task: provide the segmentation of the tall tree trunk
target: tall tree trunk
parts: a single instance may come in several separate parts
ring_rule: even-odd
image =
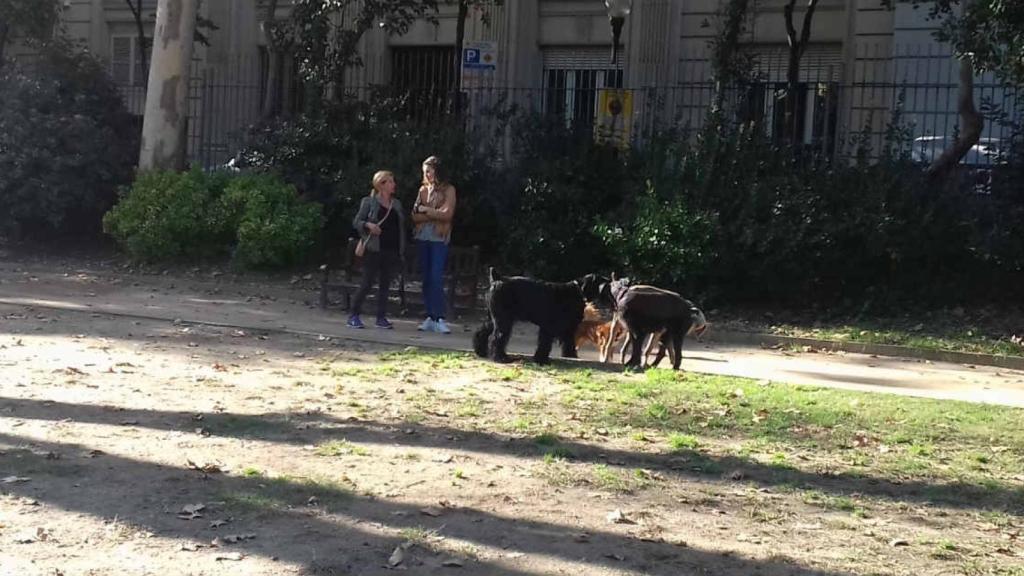
[[[9,29],[9,24],[5,21],[0,22],[0,69],[4,68],[5,60],[5,51]]]
[[[960,59],[959,76],[959,83],[957,103],[960,120],[960,129],[959,138],[936,159],[932,163],[926,171],[927,176],[932,179],[952,171],[978,141],[984,128],[984,117],[977,111],[974,100],[974,67],[969,57],[965,56]]]
[[[456,61],[455,72],[451,92],[453,100],[453,107],[454,111],[457,115],[462,113],[461,91],[460,87],[462,75],[462,64],[465,41],[465,37],[466,19],[468,15],[469,5],[468,0],[459,0],[456,31],[456,53],[455,57]]]
[[[811,26],[815,10],[819,0],[808,0],[801,31],[798,37],[793,20],[793,12],[796,0],[789,0],[784,9],[784,13],[789,52],[787,75],[787,89],[784,116],[784,140],[791,145],[795,145],[801,140],[798,133],[799,121],[797,114],[799,103],[799,73],[801,61],[810,40]]]
[[[140,169],[158,169],[183,170],[185,166],[190,70],[198,0],[159,0],[152,52],[152,64],[149,72],[139,165]]]
[[[738,46],[740,36],[743,30],[743,25],[748,9],[750,0],[730,0],[723,15],[724,19],[719,37],[713,48],[712,64],[714,77],[714,92],[711,110],[713,114],[718,114],[723,104],[726,84],[735,79],[731,77],[734,55]]]
[[[142,17],[142,0],[137,0],[138,6],[131,0],[125,0],[133,16],[137,31],[138,43],[140,54],[141,72],[148,75],[148,60],[146,50],[147,39],[145,35],[143,18]]]
[[[273,27],[276,22],[276,13],[278,0],[269,0],[263,24],[263,31],[267,49],[268,64],[266,82],[266,89],[262,105],[261,116],[265,120],[274,116],[279,109],[280,95],[279,86],[281,74],[281,61],[273,33]]]

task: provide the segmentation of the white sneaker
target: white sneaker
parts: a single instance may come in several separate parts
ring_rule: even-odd
[[[437,333],[447,334],[451,333],[451,329],[447,324],[444,319],[437,319],[434,329]]]
[[[418,330],[426,332],[432,332],[436,331],[436,324],[433,319],[428,317],[426,320],[419,325]]]

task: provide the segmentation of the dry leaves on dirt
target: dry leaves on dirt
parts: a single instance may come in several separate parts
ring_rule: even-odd
[[[177,515],[178,518],[186,520],[191,520],[203,517],[201,513],[205,508],[205,504],[188,504],[190,505],[185,505]]]
[[[193,470],[200,471],[206,474],[215,474],[223,472],[221,465],[213,463],[206,463],[200,466],[190,459],[186,459],[186,468]]]

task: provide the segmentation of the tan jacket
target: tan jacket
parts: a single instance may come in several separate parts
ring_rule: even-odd
[[[455,187],[449,184],[443,190],[435,189],[433,194],[429,194],[427,186],[421,186],[413,207],[412,220],[414,224],[415,233],[418,233],[423,224],[429,222],[433,223],[436,231],[446,242],[450,241],[452,224],[455,212],[457,196]],[[420,206],[426,207],[426,211],[422,213],[418,211]]]

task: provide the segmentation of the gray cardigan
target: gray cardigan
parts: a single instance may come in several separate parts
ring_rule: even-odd
[[[370,234],[365,225],[369,222],[375,224],[379,223],[385,212],[382,208],[376,196],[367,196],[362,199],[357,213],[353,220],[353,225],[359,235],[366,243],[366,250],[372,252],[380,252],[380,241],[379,236]],[[405,215],[401,203],[396,197],[392,197],[392,213],[397,215],[399,226],[399,254],[404,257],[404,253],[407,240],[406,233]]]

